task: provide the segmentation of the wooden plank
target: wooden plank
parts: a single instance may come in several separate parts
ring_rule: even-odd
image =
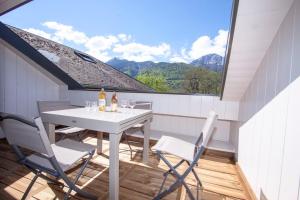
[[[134,159],[130,161],[130,155],[127,144],[121,144],[119,156],[120,160],[119,167],[120,177],[119,198],[127,200],[150,200],[156,195],[162,182],[163,177],[163,173],[167,168],[154,154],[150,154],[148,166],[142,163],[141,145],[136,147],[138,151]],[[208,200],[224,200],[251,199],[235,165],[231,161],[230,164],[228,158],[217,155],[217,159],[201,159],[198,166],[195,169],[203,183],[204,189],[199,191],[201,198]],[[6,142],[0,140],[0,149],[5,151],[0,151],[0,199],[20,199],[29,182],[33,179],[33,174],[27,169],[17,163],[15,157]],[[104,137],[103,142],[103,149],[105,149],[101,155],[95,155],[84,172],[77,185],[85,191],[92,193],[97,196],[99,200],[105,200],[109,198],[109,157],[113,155],[108,151],[109,147],[109,143]],[[38,179],[30,193],[31,199],[39,200],[48,199],[63,198],[64,192],[67,192],[67,187],[62,188],[49,184],[44,180]],[[190,200],[184,189],[180,188],[163,199],[170,200],[178,199],[183,200]],[[195,197],[197,193],[197,189],[195,179],[191,173],[186,180]],[[87,134],[84,140],[91,144],[97,144],[97,139],[96,134]],[[72,180],[79,171],[79,166],[68,171],[68,175]],[[175,178],[171,176],[167,179],[165,187],[170,185],[174,182]],[[174,156],[168,155],[168,159],[172,162],[176,163],[180,160]],[[74,192],[71,193],[72,199],[79,200],[83,199]],[[187,167],[185,164],[178,169],[181,174]],[[208,155],[213,158],[213,154]]]

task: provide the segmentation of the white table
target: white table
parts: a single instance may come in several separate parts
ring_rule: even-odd
[[[147,163],[149,150],[149,135],[150,121],[152,117],[152,111],[139,109],[126,109],[121,108],[116,112],[110,112],[88,111],[84,108],[78,108],[74,109],[70,109],[54,111],[44,112],[41,114],[49,135],[49,139],[51,143],[55,143],[55,124],[64,125],[74,127],[78,127],[96,131],[109,133],[109,139],[110,143],[109,148],[109,200],[115,200],[119,199],[119,144],[123,131],[139,123],[145,122],[144,133],[143,163]],[[97,145],[98,153],[102,153],[102,137],[98,137]]]

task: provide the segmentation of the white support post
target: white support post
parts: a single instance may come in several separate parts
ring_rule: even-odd
[[[122,134],[123,133],[118,133],[120,134],[110,134],[109,137],[110,142],[109,147],[109,200],[118,200],[119,198],[119,144]]]
[[[143,161],[146,165],[148,162],[149,152],[149,148],[150,132],[150,119],[149,119],[145,122],[144,127],[144,141],[143,156]]]
[[[103,151],[103,132],[97,132],[97,154],[101,154]]]

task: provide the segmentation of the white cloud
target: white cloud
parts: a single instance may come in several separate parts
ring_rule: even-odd
[[[54,35],[57,39],[57,40],[62,42],[65,40],[73,42],[76,44],[82,44],[88,41],[89,38],[87,37],[85,33],[79,31],[73,30],[75,29],[71,26],[66,25],[51,21],[47,21],[49,22],[45,22],[41,25],[45,26],[50,29],[55,30]]]
[[[102,51],[106,50],[111,49],[111,47],[115,44],[119,42],[119,39],[117,37],[110,35],[108,36],[95,36],[91,38],[90,37],[84,45],[88,50],[95,50]]]
[[[121,54],[121,58],[130,60],[139,61],[145,61],[150,60],[154,61],[158,58],[162,58],[160,57],[167,58],[170,54],[170,52],[171,48],[169,44],[163,43],[160,44],[156,46],[152,46],[134,42],[132,43],[122,44],[118,44],[113,48],[113,52]]]
[[[131,35],[127,35],[123,33],[119,34],[118,33],[118,37],[121,41],[125,42],[127,42],[131,41],[132,37]]]
[[[213,39],[208,36],[202,36],[200,37],[193,43],[191,48],[187,55],[182,55],[185,56],[189,56],[190,60],[193,60],[198,58],[204,55],[214,53],[224,56],[225,51],[227,42],[228,31],[223,30],[219,30],[218,33],[218,35],[214,38]]]
[[[213,38],[206,36],[201,36],[193,42],[190,48],[182,48],[179,53],[172,50],[170,45],[164,42],[156,45],[148,45],[136,42],[134,40],[131,35],[123,33],[112,35],[97,35],[89,37],[86,33],[76,30],[73,26],[67,25],[52,21],[48,21],[41,24],[53,32],[45,32],[45,31],[33,28],[24,29],[24,30],[43,37],[64,44],[65,40],[72,44],[77,44],[76,48],[81,47],[79,50],[83,51],[95,57],[104,62],[105,62],[114,57],[119,57],[125,59],[136,61],[157,61],[168,60],[171,62],[183,62],[187,63],[200,57],[207,54],[214,53],[224,56],[227,41],[228,31],[224,30],[219,30],[217,35]]]
[[[187,60],[184,58],[178,55],[173,55],[169,60],[170,62],[175,63],[187,63]]]
[[[100,51],[96,49],[91,49],[85,52],[90,55],[91,55],[100,60],[103,62],[106,62],[110,60],[111,59],[113,58],[107,53],[109,52],[104,51]]]
[[[45,32],[41,30],[32,28],[27,28],[29,29],[23,29],[23,30],[39,36],[43,37],[47,39],[51,39],[51,34]]]

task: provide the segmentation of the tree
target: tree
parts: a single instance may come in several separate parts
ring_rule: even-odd
[[[145,71],[137,75],[136,79],[140,81],[148,86],[152,88],[157,92],[169,92],[170,89],[167,82],[165,78],[160,72],[156,71]]]
[[[182,87],[184,88],[186,92],[191,93],[214,94],[218,94],[220,89],[221,77],[221,73],[219,73],[211,71],[201,68],[193,68],[186,72],[185,75]]]

